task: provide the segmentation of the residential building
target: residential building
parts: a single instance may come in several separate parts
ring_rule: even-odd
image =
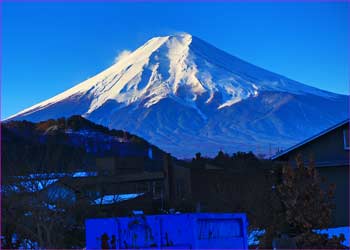
[[[326,185],[335,183],[336,187],[334,200],[335,208],[333,216],[334,226],[349,226],[349,148],[349,119],[347,119],[291,147],[279,153],[272,157],[272,160],[292,164],[290,165],[295,165],[295,158],[300,154],[303,158],[304,164],[307,165],[312,161],[322,177],[324,177],[326,181]]]

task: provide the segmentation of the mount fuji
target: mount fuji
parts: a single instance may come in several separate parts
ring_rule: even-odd
[[[253,65],[223,51],[190,34],[177,35],[153,38],[134,51],[123,55],[113,65],[102,72],[60,94],[11,116],[6,120],[20,120],[39,121],[55,118],[79,115],[110,128],[122,129],[141,136],[152,143],[180,158],[193,157],[196,152],[211,156],[215,155],[220,149],[230,153],[237,151],[252,151],[256,153],[266,153],[290,146],[348,117],[348,96],[336,94],[311,87]]]

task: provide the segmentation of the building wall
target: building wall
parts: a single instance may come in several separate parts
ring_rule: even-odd
[[[100,175],[103,174],[109,175],[126,174],[131,173],[140,172],[144,171],[145,165],[148,159],[145,157],[105,157],[101,158],[97,158],[96,161],[97,168]]]
[[[335,184],[336,186],[334,201],[335,205],[335,209],[333,215],[333,222],[335,226],[349,226],[349,166],[344,166],[340,166],[328,167],[318,168],[319,172],[321,176],[326,178],[326,184]]]
[[[172,193],[170,197],[172,200],[172,205],[174,204],[178,204],[184,201],[190,200],[192,196],[191,185],[191,172],[189,168],[184,167],[177,165],[173,165],[172,168],[172,180],[170,184],[172,187],[171,189]]]

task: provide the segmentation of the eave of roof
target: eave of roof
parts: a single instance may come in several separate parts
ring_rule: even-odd
[[[339,161],[319,161],[313,162],[313,163],[316,168],[331,167],[349,167],[349,162],[347,161],[341,160]],[[303,163],[306,167],[307,166],[311,163],[309,160],[304,160]],[[296,162],[291,160],[289,160],[289,163],[293,166],[297,165],[296,164]]]
[[[294,150],[295,149],[300,147],[330,132],[346,124],[350,121],[348,117],[347,119],[339,123],[338,123],[331,127],[325,130],[324,130],[317,134],[295,145],[275,155],[271,157],[271,160],[274,160]]]
[[[128,174],[116,176],[111,175],[103,176],[96,176],[76,178],[69,178],[61,179],[61,183],[65,185],[70,187],[70,188],[79,190],[82,186],[92,184],[108,184],[125,183],[130,182],[130,183],[134,182],[158,180],[162,180],[166,177],[165,176],[163,172],[141,172],[143,173]]]

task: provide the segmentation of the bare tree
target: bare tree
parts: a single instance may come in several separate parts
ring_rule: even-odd
[[[266,228],[266,232],[261,239],[261,246],[264,248],[271,248],[273,239],[280,238],[280,236],[287,236],[294,239],[296,247],[301,248],[333,248],[345,248],[342,244],[344,240],[344,235],[330,239],[327,234],[318,234],[313,230],[327,228],[331,225],[331,216],[333,205],[332,201],[335,189],[335,185],[331,185],[326,189],[321,187],[322,181],[316,168],[312,161],[306,168],[301,155],[298,155],[296,159],[296,168],[289,165],[283,167],[281,179],[281,183],[277,185],[275,193],[272,193],[273,197],[270,199],[272,215],[275,215],[271,219],[271,224]]]
[[[4,248],[16,248],[20,247],[29,248],[63,248],[68,247],[64,244],[67,240],[67,232],[72,231],[77,224],[75,216],[78,206],[74,192],[60,185],[56,175],[54,174],[47,174],[43,175],[39,175],[19,176],[8,179],[3,185],[3,229],[5,234],[5,238],[2,244]]]

